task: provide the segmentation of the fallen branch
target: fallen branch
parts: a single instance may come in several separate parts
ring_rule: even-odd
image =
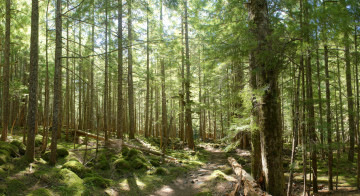
[[[270,196],[269,194],[262,190],[253,177],[245,171],[242,167],[233,157],[229,157],[228,160],[234,171],[234,172],[238,178],[239,181],[235,189],[230,195],[240,195],[239,193],[242,189],[243,191],[243,195],[248,196]]]

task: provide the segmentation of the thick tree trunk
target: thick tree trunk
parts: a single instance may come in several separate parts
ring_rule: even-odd
[[[28,161],[33,163],[35,152],[35,134],[37,115],[37,94],[38,78],[39,44],[39,4],[38,0],[33,0],[32,3],[31,26],[31,32],[30,55],[30,65],[29,88],[29,95],[28,118],[27,123],[28,128],[26,152],[25,154]]]
[[[55,63],[54,86],[54,93],[53,116],[53,120],[52,137],[51,146],[50,165],[55,165],[56,161],[57,139],[58,134],[61,130],[61,113],[62,107],[61,109],[62,93],[62,69],[61,71],[62,66],[61,62],[62,54],[62,21],[61,4],[61,0],[57,0],[56,3],[56,36],[55,59]]]
[[[107,143],[109,138],[108,131],[108,87],[108,53],[107,55],[108,49],[108,0],[105,0],[105,77],[104,96],[104,102],[103,106],[104,110],[104,129],[105,139],[105,143]]]
[[[349,131],[350,143],[350,147],[348,155],[348,160],[351,162],[355,161],[354,160],[354,136],[355,130],[354,107],[353,109],[354,104],[354,100],[352,89],[351,71],[350,56],[349,40],[345,40],[345,59],[346,79],[347,94],[348,106],[348,115]],[[345,36],[344,34],[344,37],[348,37],[348,36],[347,32]]]
[[[194,149],[195,147],[194,143],[193,134],[191,111],[190,89],[190,82],[191,78],[190,71],[190,56],[188,28],[188,15],[187,0],[184,0],[185,16],[185,35],[186,55],[186,80],[185,82],[186,100],[185,116],[186,130],[187,136],[188,146],[190,149]]]
[[[259,104],[258,108],[259,112],[259,124],[261,148],[262,171],[263,171],[265,179],[266,189],[270,194],[280,196],[285,195],[284,188],[284,175],[282,169],[282,125],[280,112],[279,91],[277,82],[280,69],[280,61],[278,56],[274,51],[272,44],[268,38],[271,34],[270,24],[268,16],[267,4],[267,0],[253,0],[248,4],[249,12],[249,19],[252,26],[251,30],[258,45],[253,50],[250,55],[250,63],[251,69],[256,70],[257,77],[256,84],[256,89],[263,89],[266,85],[267,89],[259,98],[259,100],[255,100]],[[274,54],[268,54],[270,50]],[[266,59],[264,57],[266,53]]]
[[[10,21],[11,19],[10,14],[11,0],[6,0],[5,5],[6,9],[5,18],[6,18],[5,25],[5,37],[4,54],[4,58],[5,60],[3,70],[3,84],[2,88],[3,92],[2,100],[2,134],[1,139],[2,141],[6,141],[8,132],[9,116],[10,106],[9,102],[10,98],[9,91],[9,81],[10,75],[9,71],[10,67]]]
[[[146,91],[145,116],[145,128],[144,133],[145,131],[145,137],[149,137],[149,105],[150,87],[150,82],[149,84],[150,77],[149,62],[150,64],[149,53],[149,9],[147,4],[147,19],[146,17],[147,23],[147,28],[146,26],[147,33],[147,37],[146,56]]]

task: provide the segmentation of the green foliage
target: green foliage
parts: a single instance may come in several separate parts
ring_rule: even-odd
[[[25,154],[26,147],[21,141],[17,140],[14,140],[9,143],[17,147],[18,147],[19,151],[20,154],[23,155]]]
[[[15,156],[19,155],[19,151],[18,147],[7,142],[1,141],[0,142],[0,149],[9,152],[12,157],[17,157]]]
[[[67,149],[65,148],[62,147],[58,148],[56,152],[57,152],[57,158],[63,158],[69,155],[69,153]],[[49,151],[45,152],[45,153],[41,155],[41,158],[45,160],[45,161],[49,161],[50,159],[51,151]]]
[[[26,188],[25,184],[21,181],[16,179],[13,179],[6,182],[7,190],[6,188],[7,195],[16,195],[20,192],[18,191],[22,191],[26,190]]]
[[[1,165],[9,161],[11,157],[9,152],[5,150],[1,149],[0,150],[0,165]]]
[[[95,168],[102,169],[100,170],[105,170],[110,169],[109,160],[106,154],[107,153],[101,153],[95,165]]]

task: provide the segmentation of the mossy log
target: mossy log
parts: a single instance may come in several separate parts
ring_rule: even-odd
[[[243,195],[248,196],[270,196],[270,195],[262,190],[259,185],[251,175],[247,173],[237,161],[232,157],[228,157],[228,161],[232,167],[239,181],[237,185],[236,186],[234,191],[232,191],[230,195],[234,196],[236,195],[240,195],[239,192],[243,192]]]

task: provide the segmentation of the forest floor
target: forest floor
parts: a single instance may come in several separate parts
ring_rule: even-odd
[[[227,159],[228,155],[218,148],[214,148],[213,145],[205,144],[200,146],[210,153],[210,155],[206,163],[199,167],[199,169],[191,171],[187,173],[168,184],[164,185],[159,189],[149,195],[156,196],[181,196],[204,195],[226,195],[231,192],[234,188],[236,181],[235,175],[230,172],[228,163]],[[249,153],[244,153],[249,155]]]
[[[140,196],[146,195],[157,196],[183,196],[226,195],[232,191],[236,182],[236,178],[227,160],[229,156],[234,157],[249,174],[251,163],[250,151],[237,149],[226,152],[226,145],[219,143],[197,143],[195,151],[184,148],[182,143],[174,139],[170,143],[166,154],[176,159],[164,159],[164,157],[153,155],[133,149],[112,149],[100,148],[96,157],[95,152],[96,140],[90,140],[87,146],[90,150],[85,154],[84,138],[80,137],[79,144],[74,145],[71,138],[67,142],[63,137],[58,144],[58,160],[55,168],[48,165],[49,151],[41,154],[39,150],[42,143],[42,136],[36,135],[36,158],[34,163],[28,164],[23,158],[25,146],[21,143],[21,132],[9,138],[10,143],[6,142],[0,142],[0,195],[107,195],[115,196],[119,195]],[[318,180],[320,195],[354,196],[360,194],[354,190],[356,182],[356,165],[347,161],[346,153],[342,153],[338,162],[334,162],[334,187],[336,174],[338,174],[338,191],[329,193],[327,187],[327,170],[326,159],[318,159]],[[298,153],[294,167],[294,195],[301,195],[302,185],[302,168],[301,153]],[[150,148],[159,152],[159,140],[155,138],[146,139],[139,136],[137,140],[126,141],[135,146]],[[285,144],[283,155],[285,176],[287,181],[291,152]]]

